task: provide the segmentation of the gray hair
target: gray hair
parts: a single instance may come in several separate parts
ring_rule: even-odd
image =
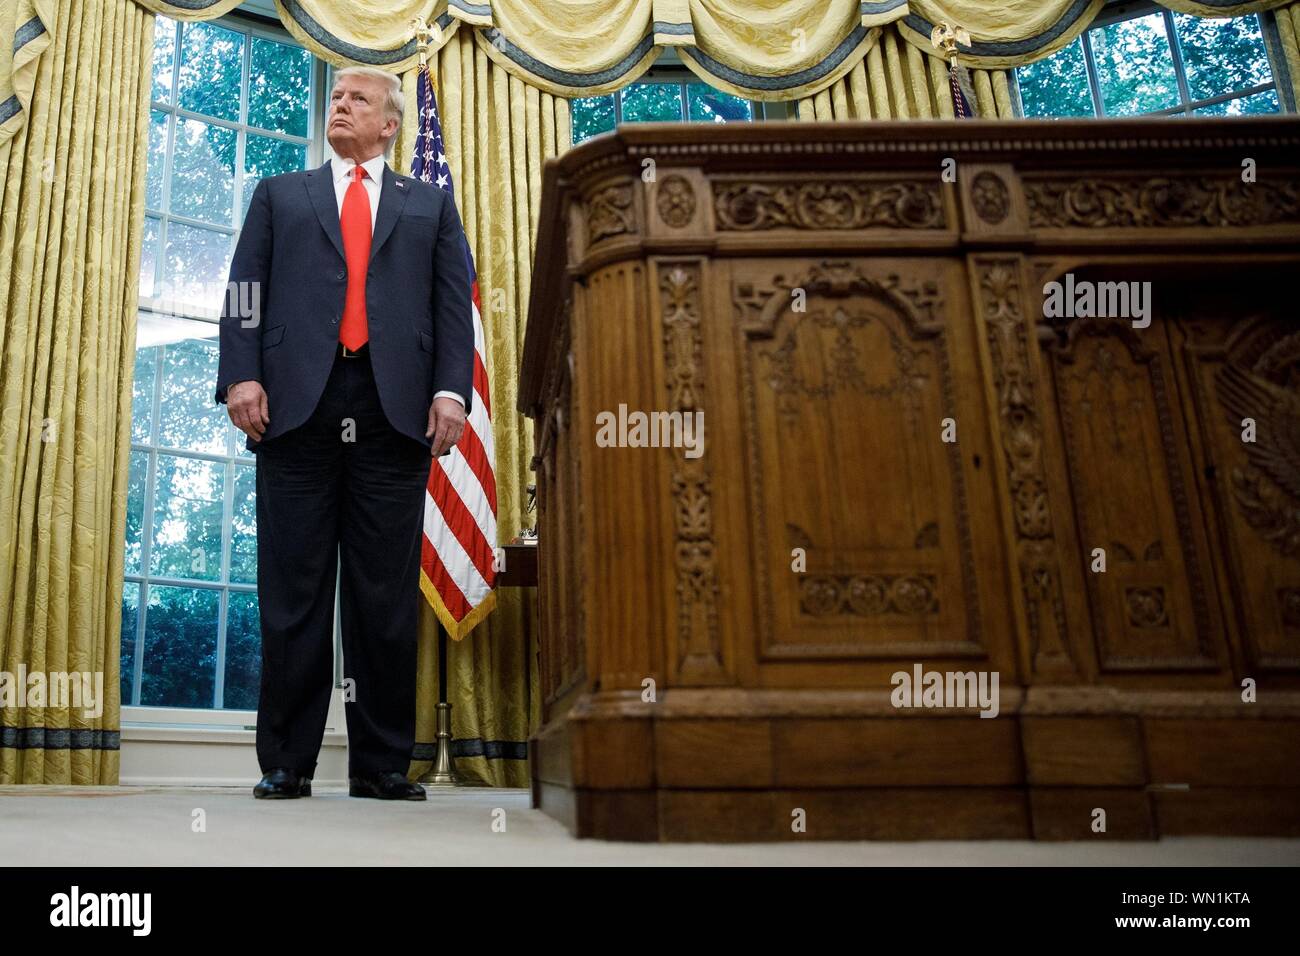
[[[400,136],[404,113],[404,95],[401,88],[401,80],[397,75],[378,68],[366,66],[351,66],[333,72],[334,85],[345,76],[357,76],[366,77],[380,82],[385,88],[384,108],[387,115],[395,117],[398,123],[397,132],[385,143],[385,155],[391,157],[395,143]]]

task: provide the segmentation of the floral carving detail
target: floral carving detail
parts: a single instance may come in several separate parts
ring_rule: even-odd
[[[1147,629],[1168,626],[1169,622],[1167,613],[1164,589],[1159,587],[1141,587],[1139,588],[1125,588],[1125,594],[1129,623],[1138,628]]]
[[[1283,556],[1290,557],[1300,554],[1300,506],[1253,466],[1234,468],[1230,472],[1234,497],[1247,523]]]
[[[1294,182],[1246,184],[1232,177],[1197,176],[1175,179],[1164,177],[1123,177],[1028,181],[1025,186],[1031,227],[1135,227],[1248,226],[1300,220],[1300,184]]]
[[[657,191],[656,207],[663,222],[673,228],[683,228],[690,223],[695,213],[696,203],[693,189],[684,177],[677,175],[669,175],[662,180]]]
[[[1067,632],[1057,553],[1043,461],[1042,429],[1036,408],[1017,273],[1018,262],[1004,259],[980,262],[980,304],[986,322],[1012,506],[1018,564],[1034,650],[1036,666],[1047,657],[1066,657],[1064,638]]]
[[[588,242],[593,244],[603,239],[634,231],[634,218],[632,188],[626,184],[616,184],[604,188],[594,193],[588,201],[586,207],[588,234]]]
[[[717,605],[719,588],[712,523],[710,476],[706,458],[674,457],[670,480],[674,502],[676,589],[678,604],[678,647],[681,666],[712,675],[721,671]],[[666,264],[660,278],[664,351],[671,411],[687,414],[701,409],[704,394],[698,264]]]
[[[938,614],[937,578],[931,574],[874,575],[827,574],[806,577],[800,583],[800,608],[802,613],[815,617],[838,615],[869,617],[890,614],[919,617]]]
[[[971,190],[971,201],[976,214],[985,222],[992,225],[999,224],[1007,218],[1010,208],[1010,197],[1006,186],[1000,177],[988,171],[982,171],[974,178]]]
[[[747,182],[713,184],[718,229],[724,231],[755,231],[781,228],[831,230],[872,228],[941,229],[945,227],[943,206],[938,185],[923,183],[882,183],[866,181],[837,181],[781,185]]]

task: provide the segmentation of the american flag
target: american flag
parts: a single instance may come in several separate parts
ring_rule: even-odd
[[[473,257],[467,242],[465,250],[471,282],[475,347],[471,409],[462,438],[449,454],[433,460],[427,485],[421,560],[421,588],[450,637],[459,641],[495,607],[494,551],[497,545],[495,462],[480,294]],[[454,192],[428,66],[422,65],[416,78],[419,128],[411,168],[412,176],[445,190],[454,202]]]

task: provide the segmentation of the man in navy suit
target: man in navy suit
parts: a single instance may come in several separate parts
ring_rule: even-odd
[[[465,233],[450,194],[394,172],[384,162],[401,127],[403,101],[397,77],[369,67],[337,72],[326,129],[334,157],[317,169],[262,179],[255,188],[233,258],[227,300],[220,323],[220,357],[216,394],[257,459],[258,596],[263,648],[256,749],[263,776],[253,795],[280,799],[309,795],[333,686],[332,639],[335,582],[338,575],[345,678],[351,796],[425,800],[425,790],[406,778],[414,740],[418,585],[426,485],[433,456],[445,454],[461,437],[472,396],[474,341]]]

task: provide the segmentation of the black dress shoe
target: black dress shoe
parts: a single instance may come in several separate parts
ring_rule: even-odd
[[[311,777],[302,776],[287,768],[275,768],[266,772],[260,782],[255,786],[253,792],[256,799],[289,799],[311,796]]]
[[[426,800],[426,793],[423,787],[408,780],[404,773],[397,771],[385,771],[379,773],[350,777],[350,796],[397,800],[412,800],[421,801]]]

